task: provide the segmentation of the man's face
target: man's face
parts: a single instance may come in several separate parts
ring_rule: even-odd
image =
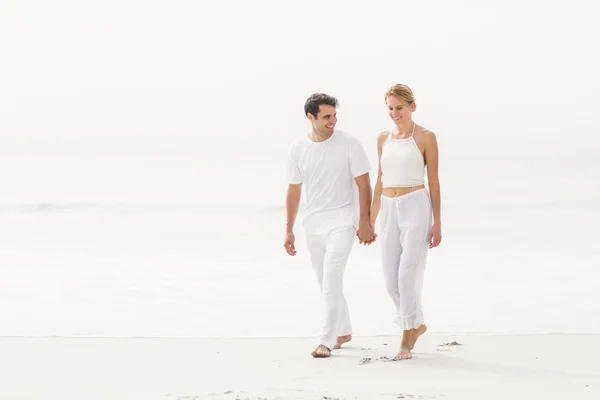
[[[334,131],[335,126],[337,122],[337,116],[336,108],[332,106],[328,105],[320,105],[318,113],[316,117],[309,113],[308,117],[312,124],[313,130],[317,135],[325,137],[330,136]]]

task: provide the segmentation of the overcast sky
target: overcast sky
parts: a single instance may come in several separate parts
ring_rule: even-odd
[[[473,139],[492,145],[505,142],[507,137],[529,147],[540,140],[563,147],[562,139],[577,137],[571,144],[583,148],[598,147],[598,110],[600,29],[596,23],[597,5],[590,1],[373,1],[352,3],[348,1],[272,1],[260,0],[204,1],[156,0],[52,1],[0,0],[0,134],[4,145],[15,140],[69,137],[90,138],[137,135],[211,137],[229,135],[291,138],[307,126],[302,111],[303,102],[310,93],[324,90],[340,99],[340,126],[367,139],[389,124],[382,95],[393,83],[407,83],[417,95],[417,121],[464,144]]]

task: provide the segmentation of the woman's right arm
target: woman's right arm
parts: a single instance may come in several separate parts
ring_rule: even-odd
[[[374,187],[373,199],[370,213],[370,217],[371,225],[374,226],[381,206],[382,183],[381,178],[382,174],[381,163],[382,146],[389,133],[387,132],[382,132],[378,137],[377,141],[378,161],[378,175],[376,183]]]

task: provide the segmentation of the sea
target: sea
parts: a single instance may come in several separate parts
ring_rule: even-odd
[[[3,138],[0,163],[0,336],[49,337],[167,337],[171,338],[250,337],[295,337],[316,335],[321,325],[321,299],[305,246],[301,208],[296,226],[298,256],[289,257],[282,246],[285,221],[285,167],[288,145],[298,132],[279,136],[117,136]],[[596,147],[553,146],[533,153],[528,146],[515,146],[516,141],[499,141],[491,148],[439,133],[443,243],[429,253],[424,289],[424,313],[431,333],[478,334],[600,333],[600,296],[595,288],[600,277],[600,234],[600,157]],[[356,243],[348,263],[344,284],[355,335],[386,335],[400,332],[393,322],[393,304],[384,289],[378,242],[364,247]],[[372,182],[376,177],[375,134],[357,133],[372,161]]]
[[[310,129],[302,105],[311,93],[324,92],[338,97],[338,128],[358,137],[372,162],[371,182],[377,177],[376,136],[390,125],[383,94],[394,83],[408,84],[416,96],[415,122],[437,133],[442,204],[442,243],[429,253],[423,293],[424,312],[430,333],[472,334],[600,333],[600,232],[600,125],[598,121],[598,26],[587,2],[556,3],[407,2],[387,1],[368,5],[339,1],[276,2],[271,0],[222,2],[111,0],[92,6],[86,2],[60,1],[29,7],[27,2],[9,1],[0,14],[2,60],[0,70],[0,336],[47,337],[314,337],[322,326],[320,294],[305,246],[301,208],[296,227],[298,255],[290,258],[284,251],[286,160],[290,142]],[[355,244],[345,274],[345,289],[355,335],[397,335],[392,302],[384,290],[378,242],[366,247]]]

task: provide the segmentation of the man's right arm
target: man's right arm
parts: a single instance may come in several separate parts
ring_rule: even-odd
[[[288,187],[286,199],[286,212],[287,216],[286,227],[286,238],[293,232],[294,225],[299,209],[301,197],[302,184],[304,180],[304,177],[301,169],[296,159],[298,149],[295,143],[293,143],[288,152],[288,168],[287,175]]]
[[[298,184],[289,184],[286,199],[286,212],[287,216],[286,229],[286,235],[292,233],[293,233],[294,224],[298,213],[301,199],[301,195],[302,183]]]
[[[381,159],[383,142],[386,140],[389,134],[388,132],[382,132],[378,137],[377,141],[378,163],[378,175],[374,190],[372,204],[370,214],[371,224],[374,225],[378,215],[380,211],[381,204],[382,186],[382,176]]]

